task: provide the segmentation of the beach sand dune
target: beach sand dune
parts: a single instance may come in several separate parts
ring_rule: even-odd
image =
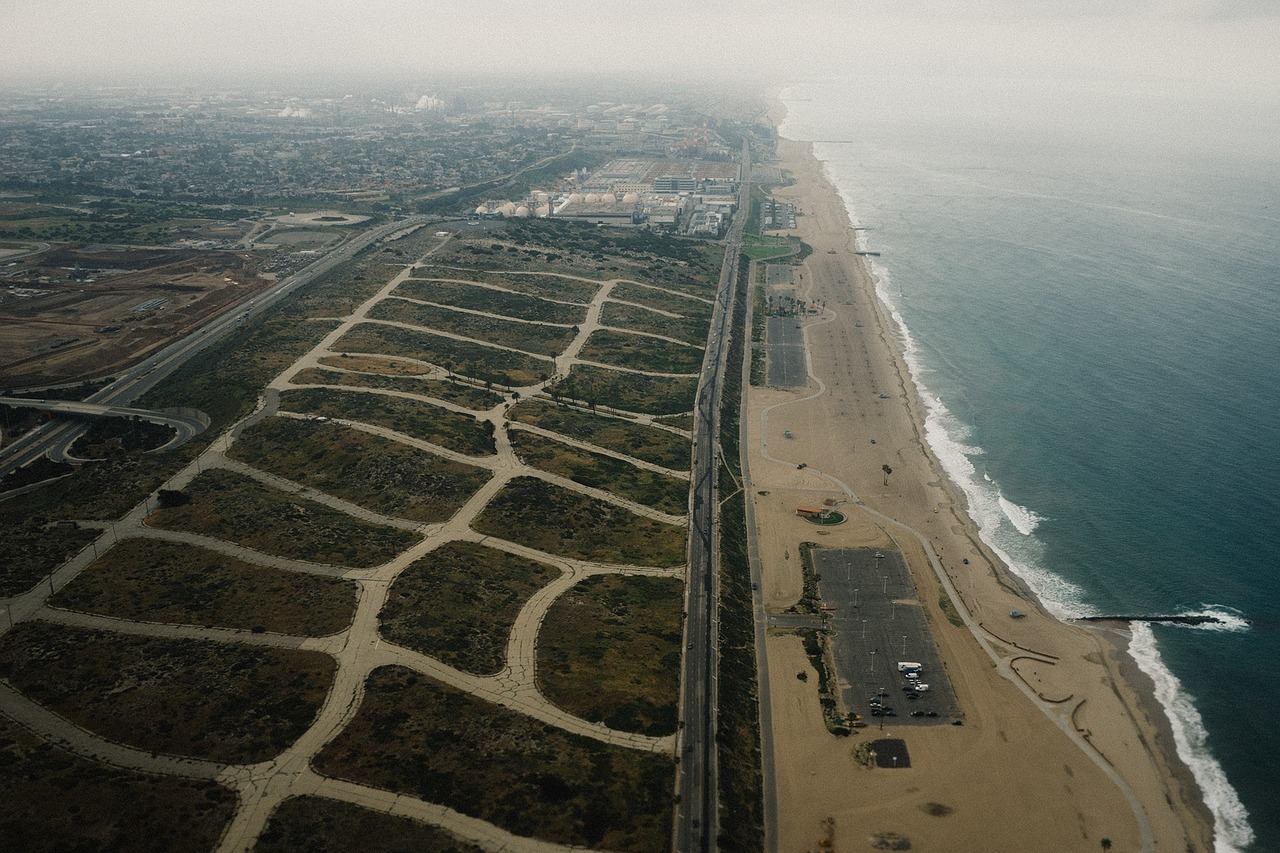
[[[1068,851],[1141,850],[1147,837],[1160,850],[1211,850],[1212,823],[1189,772],[1176,757],[1166,720],[1126,653],[1127,633],[1063,624],[1043,611],[1024,587],[983,545],[957,491],[949,484],[923,440],[923,411],[898,348],[892,323],[859,256],[845,208],[806,144],[781,139],[778,165],[795,180],[774,195],[798,206],[797,234],[814,249],[795,275],[799,295],[828,307],[803,321],[812,374],[807,388],[750,390],[746,414],[751,481],[763,571],[762,594],[769,612],[780,612],[798,600],[802,590],[799,544],[811,540],[825,547],[895,547],[905,555],[963,713],[963,726],[886,727],[884,735],[905,739],[912,763],[909,769],[864,769],[853,756],[857,745],[882,734],[866,728],[845,739],[829,735],[822,721],[815,677],[798,636],[771,630],[766,642],[777,774],[779,850],[814,850],[833,819],[835,850],[869,849],[881,832],[908,838],[912,850]],[[999,665],[970,629],[949,623],[938,603],[946,591],[922,542],[894,521],[915,530],[928,542],[957,597]],[[795,516],[796,505],[817,505],[827,498],[840,500],[849,522],[820,529]],[[1136,810],[1107,768],[1117,773],[1142,808]],[[882,465],[893,469],[886,487]],[[1028,615],[1010,618],[1013,607]]]

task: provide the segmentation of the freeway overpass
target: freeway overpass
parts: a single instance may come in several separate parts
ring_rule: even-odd
[[[140,420],[169,427],[175,431],[175,436],[168,442],[152,452],[157,452],[177,447],[204,431],[209,425],[208,417],[193,410],[149,410],[102,404],[73,401],[21,398],[0,398],[0,404],[18,408],[31,408],[73,418],[96,418],[111,417]]]

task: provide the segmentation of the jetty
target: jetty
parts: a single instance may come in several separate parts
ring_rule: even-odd
[[[1088,621],[1092,622],[1113,621],[1159,623],[1165,623],[1196,626],[1207,624],[1223,624],[1224,620],[1219,617],[1211,615],[1107,615],[1105,616],[1089,616],[1079,617],[1077,621]]]

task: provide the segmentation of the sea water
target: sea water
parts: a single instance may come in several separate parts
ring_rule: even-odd
[[[882,254],[870,259],[880,295],[900,326],[900,343],[927,407],[927,438],[952,479],[963,489],[984,538],[1061,619],[1088,614],[1216,614],[1225,622],[1205,628],[1135,625],[1131,654],[1149,677],[1214,818],[1217,850],[1280,851],[1280,511],[1280,160],[1204,139],[1070,130],[1070,123],[1018,123],[1008,113],[966,114],[901,107],[877,92],[877,80],[800,82],[785,91],[784,136],[810,141],[847,206],[863,247]]]

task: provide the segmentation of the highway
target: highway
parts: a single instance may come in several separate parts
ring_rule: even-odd
[[[394,233],[427,221],[427,216],[417,215],[371,228],[342,244],[299,272],[272,285],[257,296],[217,316],[178,340],[149,355],[146,360],[124,371],[111,383],[87,398],[85,402],[110,407],[126,406],[156,385],[196,354],[241,323],[266,311],[299,288],[308,284],[373,243]],[[43,456],[60,457],[88,427],[83,421],[78,420],[56,420],[32,429],[0,453],[0,477]],[[156,413],[151,419],[164,416]]]
[[[742,230],[750,209],[750,161],[745,143],[739,208],[726,239],[725,256],[696,400],[690,517],[689,570],[686,597],[685,654],[680,713],[682,723],[677,786],[680,796],[675,825],[676,849],[685,853],[715,850],[718,833],[718,790],[717,743],[718,659],[717,492],[719,408],[728,346]]]

